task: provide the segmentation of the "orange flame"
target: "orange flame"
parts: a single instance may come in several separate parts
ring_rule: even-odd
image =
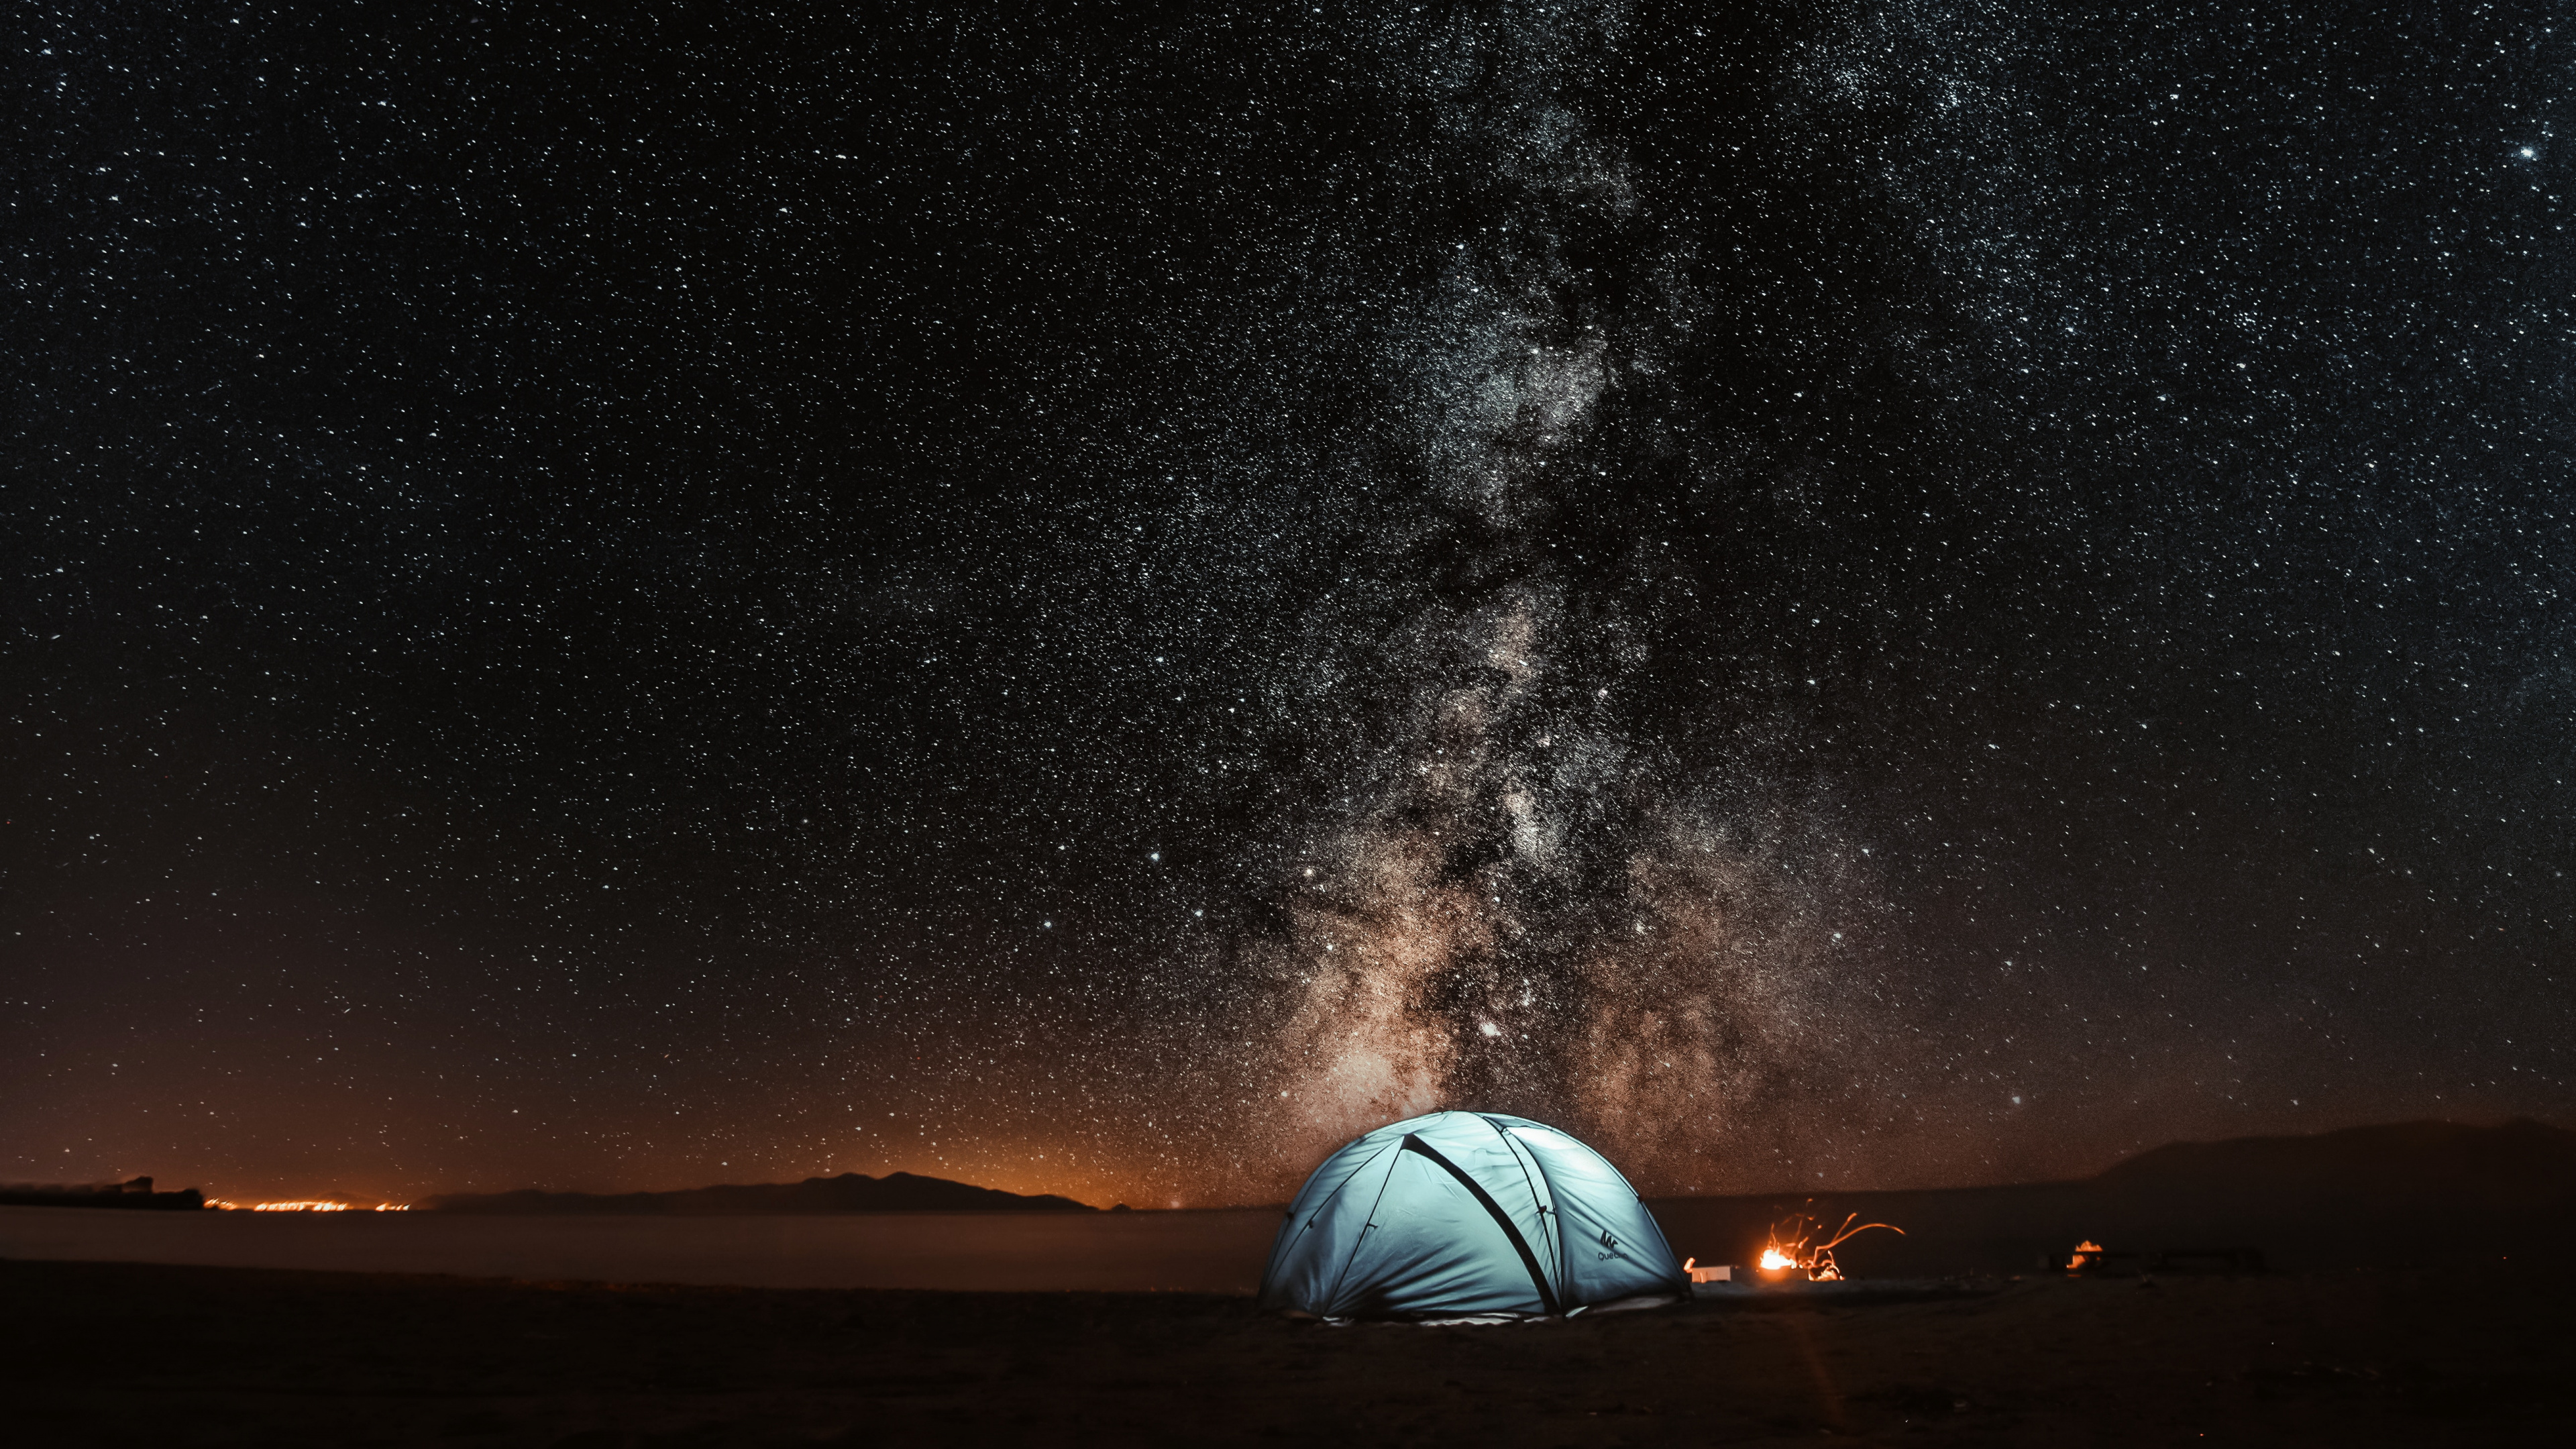
[[[338,1200],[289,1200],[239,1203],[221,1199],[209,1199],[205,1206],[216,1209],[264,1212],[330,1212],[353,1211],[398,1212],[409,1210],[409,1204],[379,1203],[370,1208]]]
[[[1901,1228],[1878,1222],[1856,1225],[1857,1213],[1849,1214],[1834,1235],[1820,1244],[1810,1245],[1823,1226],[1801,1213],[1771,1227],[1770,1240],[1761,1254],[1759,1265],[1762,1269],[1804,1271],[1812,1281],[1840,1281],[1843,1277],[1831,1250],[1860,1232],[1881,1228],[1904,1235]],[[1795,1229],[1795,1235],[1783,1241],[1784,1229]]]
[[[2088,1238],[2078,1245],[2066,1267],[2069,1272],[2080,1270],[2090,1261],[2105,1251],[2102,1245]]]

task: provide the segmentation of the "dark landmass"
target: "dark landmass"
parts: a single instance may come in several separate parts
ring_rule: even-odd
[[[2512,1210],[2576,1199],[2576,1133],[2522,1118],[2491,1127],[2428,1120],[2361,1127],[2307,1136],[2254,1137],[2170,1144],[2125,1160],[2089,1181],[2101,1189],[2189,1194],[2208,1201],[2244,1193],[2300,1196],[2323,1207],[2343,1197],[2365,1197],[2384,1202]]]
[[[1756,1299],[1500,1328],[1326,1327],[1256,1315],[1248,1299],[1218,1295],[764,1290],[618,1286],[112,1264],[0,1261],[0,1399],[23,1442],[160,1441],[198,1446],[424,1444],[592,1449],[729,1445],[1396,1444],[1583,1446],[1842,1441],[1993,1446],[2534,1444],[2576,1441],[2569,1272],[2415,1269],[2137,1281],[1993,1280],[1947,1297],[1871,1303]]]
[[[413,1205],[414,1209],[453,1213],[501,1214],[730,1215],[988,1211],[1093,1212],[1095,1208],[1055,1194],[1030,1196],[897,1171],[881,1178],[854,1173],[787,1184],[726,1185],[658,1193],[595,1194],[527,1189],[497,1194],[459,1194],[431,1197]]]
[[[115,1183],[71,1184],[0,1184],[0,1205],[93,1208],[121,1210],[201,1210],[204,1206],[203,1194],[195,1188],[172,1192],[154,1192],[152,1177],[146,1176]]]
[[[2032,1272],[2087,1238],[2140,1259],[2258,1253],[2275,1269],[2325,1270],[2362,1265],[2454,1266],[2496,1261],[2576,1263],[2576,1133],[2519,1119],[2497,1126],[2420,1122],[2364,1127],[2304,1137],[2249,1138],[2158,1147],[2082,1181],[1983,1188],[1660,1199],[1651,1204],[1676,1252],[1709,1263],[1748,1263],[1758,1252],[1772,1223],[1798,1211],[1839,1224],[1847,1214],[1900,1225],[1906,1233],[1865,1232],[1837,1251],[1846,1270],[1872,1276]]]
[[[2302,1271],[2397,1255],[2421,1264],[2486,1261],[2515,1252],[2576,1260],[2576,1239],[2544,1229],[2576,1219],[2576,1132],[2518,1119],[2495,1127],[2430,1121],[2363,1127],[2310,1136],[2169,1144],[2129,1159],[2089,1180],[1998,1187],[1658,1199],[1652,1204],[1676,1253],[1712,1263],[1751,1261],[1775,1223],[1798,1211],[1839,1222],[1848,1214],[1902,1226],[1906,1235],[1869,1232],[1844,1245],[1838,1257],[1851,1272],[1883,1276],[2031,1272],[2088,1238],[2146,1261],[2192,1255]],[[877,1179],[854,1173],[791,1184],[721,1186],[665,1193],[590,1194],[535,1191],[432,1197],[415,1207],[447,1213],[684,1216],[981,1211],[1093,1212],[1061,1195],[1026,1196],[900,1172]]]
[[[2488,1128],[2418,1122],[2303,1138],[2177,1145],[2148,1152],[2086,1182],[1930,1192],[1687,1199],[1656,1204],[1677,1249],[1756,1246],[1776,1213],[1861,1211],[1905,1224],[1909,1237],[1871,1233],[1844,1248],[1851,1284],[1717,1292],[1657,1310],[1506,1327],[1322,1326],[1256,1314],[1248,1297],[1225,1294],[756,1289],[527,1281],[0,1259],[0,1401],[30,1443],[94,1437],[97,1427],[200,1444],[444,1444],[594,1449],[742,1445],[1414,1443],[1611,1446],[1856,1439],[1929,1445],[2401,1445],[2576,1442],[2576,1319],[2565,1308],[2576,1289],[2576,1135],[2526,1122]],[[2165,1267],[2108,1279],[2035,1270],[2086,1235]],[[1214,1245],[1257,1263],[1267,1225],[1249,1219],[1242,1243]],[[913,1178],[940,1206],[983,1190]],[[2249,1272],[2223,1248],[2262,1248],[2271,1271]],[[812,1184],[630,1198],[793,1193]],[[1948,1266],[1983,1258],[2009,1270],[1976,1275]]]

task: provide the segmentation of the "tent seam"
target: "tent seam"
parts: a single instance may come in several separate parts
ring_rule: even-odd
[[[1536,1156],[1513,1138],[1508,1128],[1492,1116],[1482,1116],[1513,1151],[1516,1163],[1526,1154],[1530,1163],[1521,1166],[1526,1186],[1530,1185],[1534,1203],[1541,1215],[1542,1226],[1552,1217],[1558,1220],[1558,1229],[1550,1245],[1559,1280],[1571,1281],[1562,1236],[1562,1214],[1555,1211],[1554,1205],[1557,1199],[1551,1179],[1547,1178],[1543,1164],[1537,1161]],[[1537,1188],[1528,1182],[1531,1165],[1538,1168],[1540,1182],[1547,1186],[1546,1202],[1540,1204]]]
[[[1368,1233],[1374,1229],[1376,1212],[1384,1197],[1392,1178],[1395,1162],[1400,1160],[1402,1143],[1396,1143],[1383,1150],[1391,1156],[1389,1171],[1381,1183],[1380,1191],[1363,1223],[1362,1229],[1353,1242],[1352,1247],[1334,1281],[1332,1288],[1324,1295],[1323,1304],[1328,1311],[1337,1304],[1339,1289],[1359,1251],[1365,1245]],[[1365,1163],[1351,1175],[1355,1179],[1367,1167]],[[1317,1217],[1322,1212],[1319,1206]]]
[[[1388,1148],[1383,1147],[1363,1159],[1332,1188],[1305,1216],[1304,1225],[1296,1228],[1293,1233],[1285,1233],[1273,1250],[1271,1261],[1274,1265],[1285,1256],[1293,1252],[1296,1244],[1314,1225],[1344,1189]],[[1298,1221],[1293,1203],[1287,1217],[1291,1225]],[[1263,1278],[1267,1282],[1271,1268],[1266,1264]]]
[[[1551,1214],[1555,1222],[1555,1249],[1560,1265],[1571,1284],[1571,1257],[1565,1238],[1565,1213],[1559,1211]],[[1540,1179],[1546,1183],[1551,1201],[1561,1200],[1555,1190],[1552,1177],[1548,1175],[1544,1162],[1533,1149],[1529,1153],[1532,1164],[1538,1169]]]
[[[1561,1313],[1560,1302],[1523,1236],[1487,1191],[1471,1175],[1412,1133],[1407,1133],[1402,1147],[1424,1156],[1440,1166],[1465,1187],[1503,1230],[1537,1288],[1542,1309],[1551,1316]]]
[[[1362,1173],[1378,1156],[1391,1149],[1382,1146],[1378,1152],[1365,1159],[1341,1180],[1306,1217],[1309,1227],[1353,1180]]]

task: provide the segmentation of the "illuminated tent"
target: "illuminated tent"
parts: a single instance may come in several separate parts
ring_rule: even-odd
[[[1328,1318],[1570,1314],[1628,1298],[1687,1296],[1689,1280],[1636,1191],[1600,1154],[1567,1133],[1524,1118],[1453,1110],[1380,1127],[1342,1147],[1310,1176],[1287,1213],[1263,1276],[1259,1306]]]

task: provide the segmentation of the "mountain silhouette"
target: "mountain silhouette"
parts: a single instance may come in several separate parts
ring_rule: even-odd
[[[2027,1272],[2087,1239],[2125,1250],[2258,1249],[2273,1266],[2304,1270],[2513,1262],[2576,1262],[2564,1225],[2576,1218],[2576,1133],[2527,1119],[2489,1126],[2427,1120],[2375,1125],[2310,1135],[2174,1143],[2144,1151],[2084,1180],[1944,1189],[1788,1192],[1656,1200],[1653,1206],[1676,1250],[1712,1262],[1750,1262],[1775,1224],[1796,1213],[1834,1224],[1849,1214],[1902,1227],[1905,1235],[1868,1232],[1836,1254],[1845,1268],[1865,1276],[1968,1271]]]
[[[414,1204],[415,1210],[471,1214],[595,1214],[691,1216],[900,1212],[1093,1212],[1095,1208],[1058,1195],[1024,1195],[898,1171],[881,1178],[854,1173],[787,1184],[722,1185],[677,1191],[601,1194],[524,1189],[494,1194],[451,1194],[431,1197]]]
[[[2209,1202],[2258,1197],[2395,1207],[2436,1204],[2454,1211],[2510,1211],[2576,1200],[2576,1133],[2524,1118],[2489,1127],[2429,1120],[2357,1127],[2308,1136],[2252,1137],[2167,1144],[2124,1160],[2089,1180],[2103,1189]]]

